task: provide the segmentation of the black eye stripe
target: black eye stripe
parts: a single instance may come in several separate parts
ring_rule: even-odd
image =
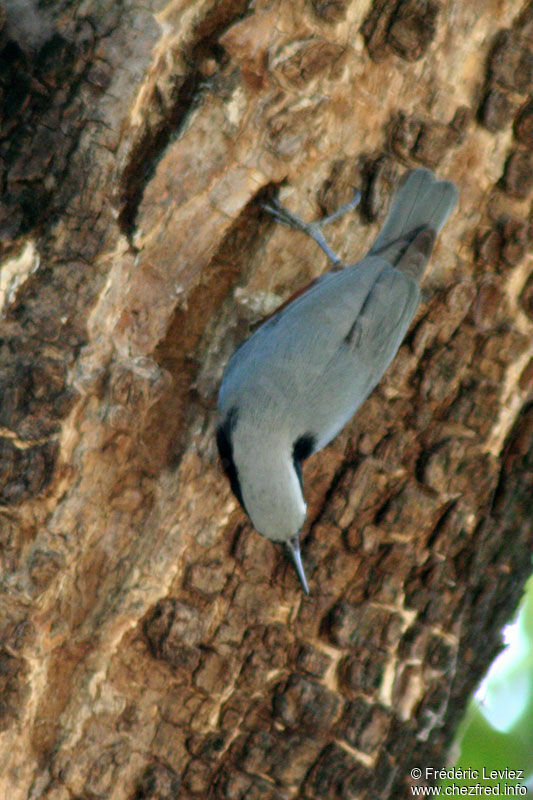
[[[231,434],[237,424],[238,414],[237,408],[233,407],[228,413],[223,423],[217,428],[216,441],[221,462],[223,469],[229,480],[231,488],[235,496],[245,511],[246,509],[243,499],[237,469],[233,457],[233,450],[231,442]]]
[[[293,459],[301,462],[313,453],[316,442],[316,436],[309,432],[307,432],[296,440],[293,445]]]
[[[299,480],[301,489],[303,494],[303,488],[301,466],[301,462],[313,453],[316,445],[316,436],[309,432],[300,437],[294,442],[292,452],[293,464]]]

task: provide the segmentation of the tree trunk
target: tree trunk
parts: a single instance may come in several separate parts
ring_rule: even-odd
[[[0,445],[1,582],[0,649],[0,794],[11,800],[251,798],[355,799],[407,797],[411,768],[440,767],[469,696],[500,647],[500,630],[515,608],[530,570],[532,535],[530,493],[533,477],[533,280],[527,251],[531,220],[533,5],[462,0],[173,0],[56,0],[2,0],[1,64],[2,114]],[[312,595],[305,598],[281,550],[254,532],[230,491],[215,451],[216,393],[227,357],[262,317],[330,266],[313,242],[272,222],[259,203],[281,186],[281,200],[307,220],[333,210],[361,187],[361,210],[329,228],[330,242],[348,264],[361,258],[375,235],[399,174],[419,163],[457,182],[460,205],[443,231],[424,281],[425,301],[386,378],[335,442],[305,463],[304,482],[309,509],[302,549]]]

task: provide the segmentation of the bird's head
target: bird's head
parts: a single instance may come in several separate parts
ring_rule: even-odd
[[[223,466],[229,478],[234,493],[248,515],[255,529],[270,540],[284,544],[291,556],[304,590],[309,593],[300,555],[299,535],[306,518],[307,507],[303,496],[300,470],[291,448],[273,437],[266,443],[258,431],[242,431],[234,424],[231,430],[219,428],[217,442]]]

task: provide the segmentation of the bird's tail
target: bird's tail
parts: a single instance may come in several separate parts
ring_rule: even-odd
[[[419,168],[410,172],[405,181],[394,197],[386,220],[368,255],[380,255],[392,264],[417,280],[421,277],[432,250],[435,239],[455,207],[458,199],[458,193],[454,183],[436,179],[431,171],[423,168]]]

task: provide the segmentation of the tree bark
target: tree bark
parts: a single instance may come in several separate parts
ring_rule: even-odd
[[[218,0],[78,1],[2,0],[0,65],[2,97],[0,432],[0,789],[10,800],[249,798],[404,798],[412,767],[441,766],[469,696],[501,645],[501,628],[516,607],[531,566],[533,455],[533,280],[528,245],[531,230],[533,4],[431,0]],[[457,183],[461,202],[438,241],[424,284],[425,302],[385,379],[339,437],[305,464],[304,483],[309,509],[302,549],[312,591],[306,598],[281,550],[255,533],[231,493],[215,451],[216,393],[227,357],[259,320],[330,265],[314,243],[271,222],[259,203],[279,188],[286,205],[308,219],[333,210],[361,187],[361,211],[329,229],[330,243],[348,264],[363,256],[383,219],[396,178],[418,163]]]

